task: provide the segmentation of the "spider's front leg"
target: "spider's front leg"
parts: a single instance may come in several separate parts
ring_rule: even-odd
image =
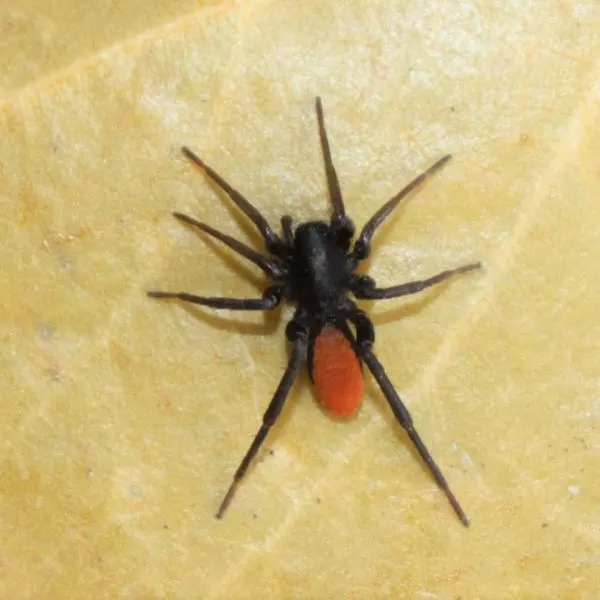
[[[451,155],[445,155],[420,175],[413,180],[398,193],[380,208],[369,220],[365,225],[355,242],[352,254],[352,256],[357,262],[366,259],[370,253],[370,244],[373,236],[378,228],[397,206],[402,199],[419,186],[432,175],[439,170],[451,159]]]
[[[254,205],[245,198],[239,191],[232,187],[229,183],[192,151],[188,148],[184,146],[181,150],[185,156],[204,171],[212,181],[216,183],[246,215],[254,224],[261,234],[265,242],[266,247],[269,252],[278,256],[283,252],[283,242],[273,230],[267,220]]]
[[[353,222],[346,214],[339,180],[332,159],[330,146],[324,120],[324,114],[321,100],[318,96],[316,99],[316,109],[320,139],[325,167],[326,174],[330,198],[332,203],[333,211],[331,222],[331,230],[336,236],[341,245],[347,248],[355,232],[355,228]]]

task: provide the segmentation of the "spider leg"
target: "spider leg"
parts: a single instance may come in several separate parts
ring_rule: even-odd
[[[447,163],[451,159],[451,155],[445,155],[420,175],[413,180],[397,194],[382,206],[369,220],[364,226],[359,236],[355,242],[352,254],[358,260],[363,260],[370,254],[370,243],[373,236],[377,229],[397,206],[401,200]]]
[[[479,262],[465,265],[454,269],[441,272],[427,279],[423,280],[414,281],[387,288],[377,288],[372,278],[365,276],[360,276],[355,279],[353,292],[356,298],[363,299],[371,299],[375,300],[395,298],[419,292],[427,288],[438,284],[459,274],[470,272],[480,269],[483,266]]]
[[[274,252],[281,247],[282,242],[277,234],[273,231],[265,217],[239,192],[229,184],[215,171],[210,167],[188,148],[184,146],[182,149],[184,155],[202,169],[232,200],[246,215],[255,225],[262,235],[265,240],[268,250]]]
[[[246,299],[223,297],[210,297],[198,296],[182,292],[176,293],[172,292],[154,291],[147,291],[148,297],[163,299],[177,299],[185,302],[202,305],[218,309],[243,310],[271,310],[277,307],[280,303],[284,295],[284,289],[280,286],[270,286],[264,293],[262,298],[254,299]]]
[[[279,263],[274,260],[270,259],[252,248],[230,236],[219,231],[204,223],[198,221],[188,216],[178,212],[172,213],[176,218],[197,228],[223,243],[240,255],[251,261],[259,267],[268,275],[272,278],[277,279],[284,277],[285,271]]]
[[[307,333],[303,330],[293,342],[293,349],[284,374],[263,417],[263,421],[251,444],[234,475],[232,482],[220,505],[216,515],[216,519],[222,519],[232,499],[239,484],[256,455],[270,430],[277,420],[279,416],[299,371],[301,364],[305,359],[308,340]],[[293,329],[289,328],[288,333]]]
[[[357,341],[360,352],[360,356],[371,372],[387,400],[397,421],[405,430],[425,463],[428,467],[438,485],[445,493],[453,509],[465,527],[469,527],[469,520],[435,461],[416,430],[411,415],[399,396],[381,364],[371,349],[374,339],[374,331],[373,326],[365,313],[357,309],[352,313],[348,314],[348,318],[353,322],[356,328]]]
[[[281,219],[281,224],[284,235],[284,239],[286,244],[289,248],[292,248],[294,243],[294,236],[292,226],[292,218],[288,215],[284,215]]]
[[[332,160],[329,142],[325,126],[323,109],[320,97],[317,97],[315,102],[316,108],[321,146],[324,160],[329,192],[333,207],[333,213],[331,223],[333,228],[338,231],[346,242],[349,241],[354,234],[354,225],[349,217],[346,215],[340,186],[337,174]]]

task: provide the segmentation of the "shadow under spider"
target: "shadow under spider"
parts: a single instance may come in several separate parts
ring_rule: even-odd
[[[200,308],[174,300],[173,302],[179,304],[183,310],[195,318],[204,322],[221,331],[226,331],[232,333],[238,333],[246,335],[258,335],[273,334],[277,329],[281,320],[281,307],[270,311],[264,311],[262,314],[262,322],[255,323],[251,323],[220,316],[213,312],[204,311]]]

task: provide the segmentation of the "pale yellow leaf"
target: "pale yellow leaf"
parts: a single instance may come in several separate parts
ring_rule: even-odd
[[[312,2],[304,1],[105,3],[94,14],[71,0],[0,9],[4,39],[0,51],[4,69],[0,110],[1,349],[0,592],[1,598],[138,599],[345,598],[473,599],[596,598],[600,549],[598,464],[600,444],[600,235],[600,6],[595,2]],[[485,270],[406,300],[365,304],[377,326],[377,353],[412,412],[418,428],[473,521],[470,530],[462,527],[392,417],[376,384],[369,379],[362,411],[353,422],[334,422],[317,407],[306,375],[299,379],[285,412],[221,522],[213,514],[256,430],[288,359],[283,330],[288,308],[271,318],[190,308],[146,298],[147,289],[181,290],[206,295],[255,295],[265,286],[259,272],[172,219],[171,210],[181,211],[256,245],[257,233],[178,150],[186,143],[259,207],[274,225],[287,212],[297,221],[325,218],[329,209],[314,112],[314,96],[322,97],[334,157],[349,213],[359,226],[403,185],[448,151],[455,159],[405,203],[377,236],[369,270],[382,286],[423,277],[479,259]]]

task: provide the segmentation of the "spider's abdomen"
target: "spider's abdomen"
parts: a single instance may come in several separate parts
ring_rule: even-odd
[[[325,408],[337,416],[346,417],[353,415],[360,405],[362,399],[364,383],[359,360],[346,336],[338,329],[334,327],[326,327],[315,340],[312,356],[311,372],[318,398]]]
[[[322,314],[339,309],[347,294],[348,270],[346,255],[346,249],[339,245],[331,234],[329,225],[323,222],[310,222],[298,226],[295,233],[292,274],[292,282],[295,300],[313,314]]]

